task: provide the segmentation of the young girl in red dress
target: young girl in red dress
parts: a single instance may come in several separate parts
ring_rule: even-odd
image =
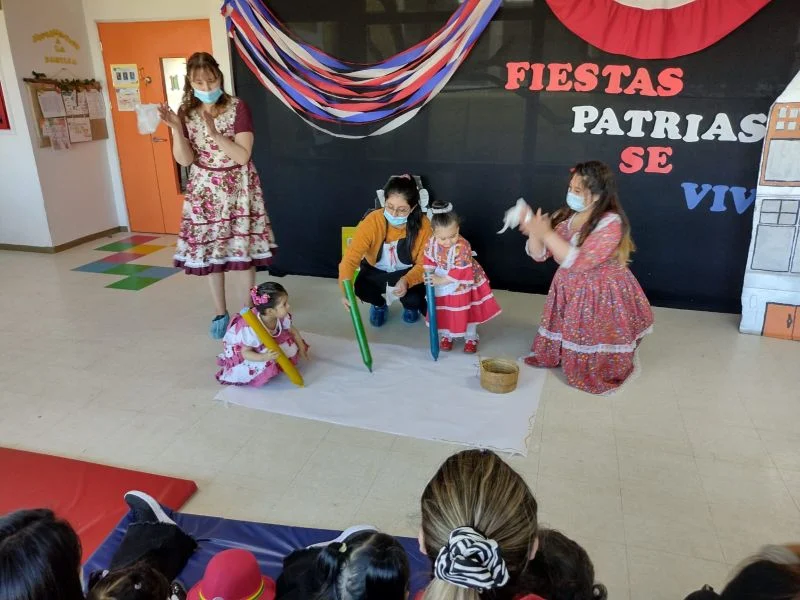
[[[464,353],[477,353],[478,341],[477,326],[486,322],[500,314],[501,310],[494,297],[484,270],[474,258],[470,243],[460,235],[460,219],[453,211],[451,204],[437,201],[431,204],[430,215],[432,234],[424,253],[424,268],[430,272],[435,286],[437,323],[440,336],[440,349],[444,351],[452,350],[454,338],[465,338]]]
[[[525,251],[534,261],[543,262],[552,256],[560,265],[552,282],[531,355],[524,360],[529,366],[554,368],[561,365],[570,386],[595,394],[606,394],[615,391],[634,374],[636,361],[635,353],[642,338],[652,330],[653,316],[650,305],[638,282],[627,266],[630,255],[635,249],[630,233],[630,225],[619,201],[613,174],[608,166],[598,161],[589,161],[573,167],[567,195],[567,206],[561,208],[551,217],[528,209],[521,219],[520,229],[528,238]]]

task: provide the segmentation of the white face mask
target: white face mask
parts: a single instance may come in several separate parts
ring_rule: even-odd
[[[586,210],[588,206],[582,197],[568,190],[566,198],[567,205],[575,212],[582,212]]]

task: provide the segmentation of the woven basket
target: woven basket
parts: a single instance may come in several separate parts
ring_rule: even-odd
[[[480,361],[480,382],[482,387],[488,391],[494,393],[509,393],[516,389],[519,375],[519,367],[516,362],[508,359],[496,358],[489,358]]]

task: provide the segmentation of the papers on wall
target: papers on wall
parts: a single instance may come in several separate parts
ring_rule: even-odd
[[[38,100],[43,117],[48,119],[62,117],[66,116],[66,111],[64,101],[61,92],[56,90],[44,90],[37,93]]]
[[[69,139],[71,143],[76,143],[92,141],[92,136],[90,119],[87,117],[75,117],[67,119],[69,134]]]
[[[105,112],[104,100],[101,91],[94,89],[90,89],[85,91],[89,117],[91,119],[104,119],[106,111]]]
[[[121,112],[132,112],[135,110],[135,106],[141,103],[140,93],[138,88],[116,88],[115,91],[117,100],[118,110]]]
[[[87,116],[89,112],[86,93],[84,90],[72,90],[62,92],[62,95],[66,111],[66,117],[80,117]]]
[[[61,118],[47,119],[43,127],[44,134],[50,138],[51,145],[54,150],[63,150],[70,149],[71,145],[70,133],[67,122],[67,118]]]

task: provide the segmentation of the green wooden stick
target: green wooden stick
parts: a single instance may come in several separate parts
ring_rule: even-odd
[[[357,302],[352,283],[349,279],[342,282],[346,297],[350,305],[350,314],[359,348],[361,353],[362,361],[371,373],[373,362]]]

